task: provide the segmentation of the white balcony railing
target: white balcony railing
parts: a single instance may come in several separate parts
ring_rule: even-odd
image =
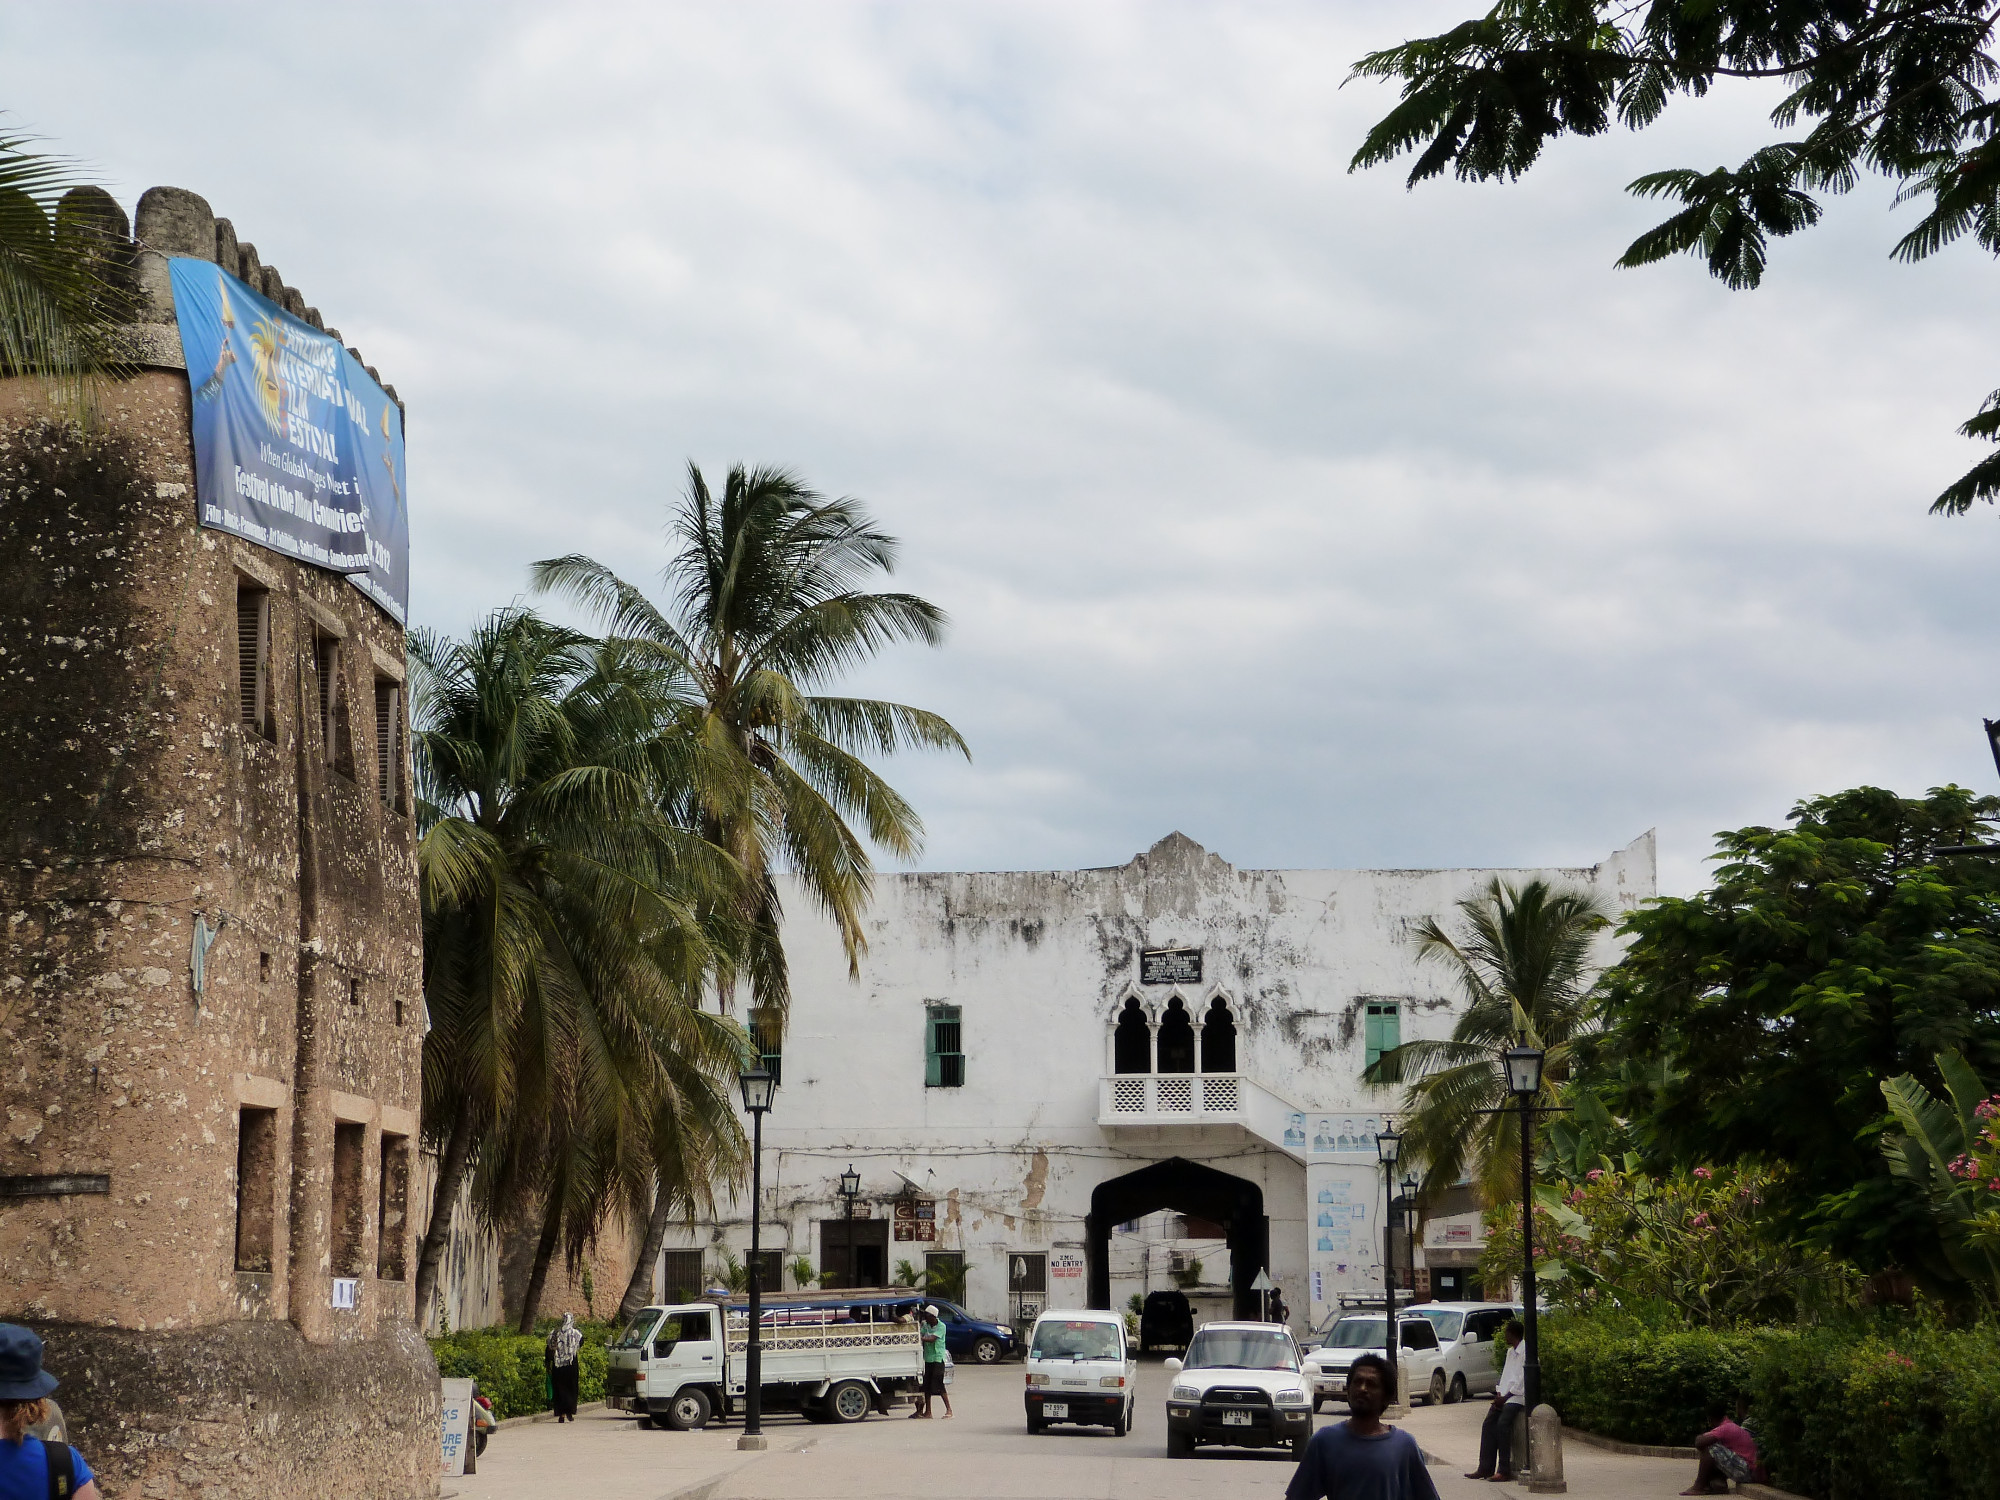
[[[1100,1077],[1099,1125],[1112,1128],[1124,1126],[1235,1125],[1292,1154],[1304,1157],[1304,1133],[1286,1130],[1297,1108],[1245,1074],[1233,1072],[1182,1074],[1117,1074]]]

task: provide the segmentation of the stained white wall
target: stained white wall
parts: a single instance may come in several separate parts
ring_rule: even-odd
[[[925,873],[879,876],[854,979],[833,927],[787,879],[785,937],[794,995],[779,1094],[765,1125],[765,1245],[819,1260],[816,1222],[840,1216],[836,1177],[852,1162],[876,1216],[911,1186],[938,1200],[938,1241],[891,1243],[890,1264],[932,1248],[964,1251],[970,1267],[968,1299],[974,1311],[1010,1317],[1006,1261],[1010,1250],[1081,1255],[1092,1190],[1103,1181],[1177,1154],[1258,1183],[1271,1223],[1272,1274],[1285,1286],[1296,1320],[1309,1316],[1311,1229],[1305,1164],[1235,1127],[1103,1128],[1097,1122],[1099,1077],[1110,1071],[1109,1026],[1129,994],[1157,1012],[1177,992],[1197,1016],[1219,992],[1236,1015],[1238,1068],[1304,1110],[1377,1116],[1394,1111],[1393,1091],[1363,1087],[1363,1007],[1370,996],[1403,1001],[1402,1038],[1448,1035],[1462,1003],[1444,971],[1417,962],[1408,934],[1425,917],[1444,917],[1496,875],[1517,882],[1538,876],[1591,888],[1613,910],[1626,910],[1655,893],[1655,848],[1650,833],[1591,867],[1537,870],[1240,871],[1176,833],[1121,867],[1065,872]],[[925,1088],[926,1001],[960,1006],[966,1062],[962,1088]],[[1139,950],[1172,945],[1204,950],[1204,983],[1179,990],[1139,984]],[[743,1204],[668,1244],[748,1244]],[[1050,1306],[1083,1295],[1081,1280],[1050,1288]]]

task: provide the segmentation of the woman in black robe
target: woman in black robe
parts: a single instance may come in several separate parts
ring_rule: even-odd
[[[575,1420],[578,1404],[580,1366],[578,1360],[582,1336],[571,1313],[564,1313],[560,1326],[551,1332],[545,1347],[545,1362],[549,1377],[553,1411],[558,1422]]]

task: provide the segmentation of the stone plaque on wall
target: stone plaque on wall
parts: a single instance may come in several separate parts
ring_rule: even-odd
[[[1202,979],[1202,948],[1161,948],[1141,950],[1141,983],[1146,984],[1199,984]]]

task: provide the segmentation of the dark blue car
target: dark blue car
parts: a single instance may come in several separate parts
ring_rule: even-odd
[[[996,1363],[1019,1352],[1019,1336],[1013,1327],[976,1318],[957,1304],[939,1296],[914,1295],[907,1292],[851,1296],[838,1293],[834,1294],[840,1301],[853,1305],[887,1305],[899,1315],[913,1314],[924,1305],[936,1306],[946,1329],[946,1345],[954,1361],[978,1364]]]

